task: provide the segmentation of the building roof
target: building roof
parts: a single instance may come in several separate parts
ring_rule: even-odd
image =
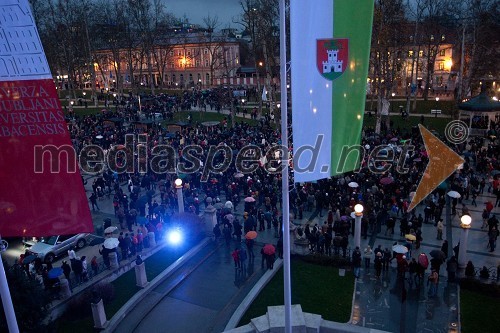
[[[492,111],[500,111],[500,102],[496,101],[489,97],[485,91],[483,91],[478,95],[463,103],[460,103],[458,106],[460,110],[471,111],[479,111],[483,112]]]

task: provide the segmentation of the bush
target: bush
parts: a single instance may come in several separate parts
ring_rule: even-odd
[[[316,264],[324,266],[331,266],[335,267],[342,268],[350,267],[350,262],[348,258],[344,258],[339,256],[329,256],[318,254],[312,254],[310,255],[302,256],[298,256],[298,258],[305,262]]]
[[[485,283],[480,280],[472,278],[462,278],[460,281],[460,286],[461,288],[489,296],[496,297],[500,297],[500,285],[493,283]]]
[[[110,283],[100,283],[88,289],[78,296],[70,299],[66,310],[64,316],[68,320],[74,321],[79,320],[91,315],[91,304],[100,298],[102,298],[104,304],[108,304],[114,299],[115,295],[114,286]]]

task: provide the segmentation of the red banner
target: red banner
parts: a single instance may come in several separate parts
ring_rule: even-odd
[[[76,153],[73,149],[65,120],[52,77],[34,21],[29,4],[27,0],[1,0],[0,11],[10,13],[0,17],[0,32],[2,43],[0,50],[0,235],[4,237],[27,236],[43,236],[91,232],[93,228],[89,207],[79,170]]]

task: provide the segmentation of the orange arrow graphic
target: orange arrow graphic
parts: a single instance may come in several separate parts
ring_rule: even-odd
[[[457,169],[464,163],[464,159],[458,155],[422,125],[419,125],[420,132],[423,138],[427,153],[429,158],[429,162],[419,184],[416,192],[409,206],[408,211],[409,211],[415,207],[440,184],[445,180]]]

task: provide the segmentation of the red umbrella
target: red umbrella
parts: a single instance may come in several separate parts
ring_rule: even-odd
[[[271,244],[266,244],[263,248],[263,250],[264,254],[268,255],[272,255],[275,254],[276,251],[274,246]]]
[[[487,201],[485,204],[486,206],[486,210],[489,212],[491,212],[493,209],[494,208],[492,203],[491,201]]]
[[[380,180],[380,184],[384,185],[388,185],[392,183],[393,183],[393,179],[389,177],[385,177]]]
[[[427,269],[429,262],[427,257],[426,254],[422,253],[421,253],[418,258],[418,262],[420,265],[426,269]]]

